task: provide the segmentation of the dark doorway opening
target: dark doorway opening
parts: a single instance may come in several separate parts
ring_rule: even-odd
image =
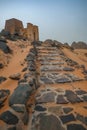
[[[34,31],[34,42],[36,40],[36,36]]]

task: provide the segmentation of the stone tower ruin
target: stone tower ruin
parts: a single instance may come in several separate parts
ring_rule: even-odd
[[[35,40],[33,41],[38,40],[39,40],[39,37],[38,26],[34,25],[30,23],[27,23],[27,35],[28,39],[32,40],[30,41]]]
[[[20,34],[20,30],[24,28],[23,27],[22,21],[18,20],[14,18],[8,20],[6,20],[5,25],[5,31],[11,32],[9,33],[11,34],[15,34],[16,33]]]
[[[14,18],[11,19],[7,20],[6,19],[5,27],[5,31],[11,32],[9,33],[12,34],[18,33],[16,34],[23,36],[23,38],[25,38],[31,41],[38,41],[39,39],[39,31],[38,26],[34,25],[31,23],[27,23],[27,28],[24,28],[23,25],[22,21],[18,20]]]

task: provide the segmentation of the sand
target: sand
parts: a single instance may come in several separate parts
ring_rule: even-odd
[[[9,47],[10,45],[12,50],[13,50],[13,54],[11,56],[10,63],[5,67],[1,70],[0,71],[0,75],[8,78],[7,79],[7,80],[0,85],[0,89],[10,89],[8,90],[13,91],[17,85],[17,81],[16,81],[9,79],[9,76],[13,74],[20,73],[22,77],[23,73],[22,70],[25,66],[26,68],[26,64],[24,60],[25,59],[27,54],[29,53],[29,48],[30,50],[31,46],[28,46],[22,49],[23,48],[21,48],[16,45],[17,44],[15,41],[16,44],[12,46],[14,47],[12,48],[11,44],[15,44],[14,43],[10,43],[9,41],[8,45],[9,43]],[[23,44],[21,41],[20,45]],[[26,46],[26,44],[24,45]]]
[[[87,56],[85,56],[85,53],[87,53],[87,49],[77,49],[73,51],[70,50],[66,48],[63,48],[64,55],[65,54],[67,54],[65,55],[75,61],[81,65],[85,65],[85,66],[87,70]]]
[[[7,78],[7,80],[1,84],[0,85],[0,90],[3,89],[9,89],[10,91],[10,95],[12,94],[14,90],[17,86],[18,85],[18,81],[17,80],[13,80],[8,77],[13,74],[20,73],[21,75],[21,79],[23,76],[24,72],[22,72],[22,69],[27,66],[25,60],[24,60],[29,52],[29,51],[31,47],[31,46],[28,42],[22,43],[24,42],[22,41],[13,42],[12,44],[12,41],[8,41],[8,43],[10,47],[13,51],[13,52],[14,53],[9,55],[10,59],[8,60],[10,60],[9,64],[6,64],[4,68],[0,70],[0,76],[3,76]],[[0,108],[0,113],[4,112],[4,111],[8,110],[9,106],[8,104],[8,100],[5,101],[5,105],[1,110]],[[24,48],[20,48],[19,45],[21,45],[24,44],[25,47]]]

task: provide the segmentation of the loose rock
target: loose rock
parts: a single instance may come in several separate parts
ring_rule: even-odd
[[[27,84],[19,84],[19,85],[14,91],[9,100],[9,104],[10,106],[14,104],[24,104],[25,105],[28,99],[32,92],[32,88]]]
[[[68,102],[64,97],[63,95],[58,95],[57,100],[57,104],[67,104]]]
[[[71,112],[72,110],[73,112],[73,108],[69,107],[64,107],[66,108],[63,108],[64,113],[67,114]]]
[[[67,126],[67,130],[87,130],[86,128],[85,128],[80,124],[68,124]]]
[[[13,125],[13,124],[17,124],[18,123],[18,119],[16,115],[13,114],[9,111],[7,111],[3,113],[0,115],[0,120],[2,120],[8,124]]]
[[[62,126],[62,125],[59,119],[55,116],[51,115],[47,116],[48,115],[41,115],[40,117],[40,121],[39,126],[40,130],[65,130]],[[37,129],[36,128],[36,130],[37,130]]]
[[[9,77],[11,79],[15,80],[19,80],[21,76],[21,74],[19,73],[15,74],[14,74]]]
[[[42,103],[55,102],[55,97],[56,93],[54,92],[51,92],[43,94],[40,98],[36,99],[37,104],[38,103]]]
[[[68,114],[70,115],[66,115],[60,116],[60,118],[63,123],[63,124],[68,123],[72,121],[76,121],[76,120],[73,114]]]
[[[3,81],[7,80],[7,78],[2,76],[0,76],[0,83],[5,82]]]
[[[46,111],[46,108],[43,107],[39,105],[38,104],[35,108],[36,111]]]
[[[72,103],[82,102],[82,101],[74,92],[70,90],[66,90],[66,92],[65,96],[66,96],[68,101]]]

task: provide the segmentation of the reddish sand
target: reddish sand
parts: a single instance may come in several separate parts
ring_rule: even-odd
[[[84,49],[76,49],[76,50],[72,52],[72,51],[66,48],[63,49],[64,54],[66,54],[66,56],[77,62],[81,65],[85,65],[85,66],[87,70],[87,56],[86,58],[85,53],[87,53],[87,48],[86,50]]]
[[[10,41],[8,41],[8,43],[11,49],[13,50],[13,54],[10,54],[10,62],[7,66],[0,70],[0,76],[8,77],[7,78],[7,80],[0,85],[0,89],[8,89],[10,90],[10,94],[12,94],[14,90],[17,86],[18,82],[17,80],[13,80],[9,78],[9,76],[16,73],[20,73],[21,74],[21,78],[22,77],[24,73],[22,71],[23,68],[27,66],[26,63],[25,61],[24,63],[24,60],[29,52],[29,51],[31,47],[28,42],[22,43],[24,42],[22,41],[18,41],[13,43]],[[9,108],[8,104],[8,100],[6,100],[5,105],[1,110],[0,108],[0,113],[2,113],[2,112],[7,110]],[[25,47],[24,48],[20,48],[19,45],[21,45],[24,44]]]
[[[23,49],[18,46],[17,44],[18,42],[12,43],[10,42],[8,43],[12,50],[13,50],[13,54],[11,56],[10,63],[6,66],[8,67],[3,68],[5,69],[0,70],[0,75],[3,76],[7,77],[7,80],[0,85],[0,89],[9,89],[12,93],[13,91],[17,85],[17,81],[9,79],[9,76],[16,73],[21,73],[21,77],[23,74],[23,72],[21,72],[22,70],[26,65],[24,59],[25,59],[27,54],[28,54],[29,50],[31,47],[32,46],[28,45],[28,43],[25,43],[25,48],[23,48]],[[19,41],[19,46],[20,45],[24,43],[22,42],[20,43]],[[11,45],[12,44],[14,45]]]

